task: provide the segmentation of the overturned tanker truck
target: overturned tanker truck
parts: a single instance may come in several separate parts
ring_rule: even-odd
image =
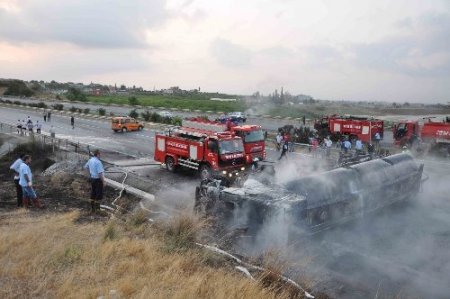
[[[222,185],[220,180],[204,180],[196,190],[196,199],[195,204],[196,210],[211,216],[215,216],[224,226],[243,227],[250,233],[255,233],[265,224],[276,218],[288,223],[291,229],[297,229],[316,230],[352,219],[387,206],[396,202],[414,197],[419,192],[422,182],[423,164],[418,164],[411,155],[404,153],[395,155],[329,171],[314,175],[293,179],[287,183],[282,185],[270,183],[274,178],[274,169],[271,174],[263,171],[250,178],[239,188],[228,188]]]

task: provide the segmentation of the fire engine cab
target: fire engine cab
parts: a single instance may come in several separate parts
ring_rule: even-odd
[[[450,117],[447,117],[441,121],[432,121],[432,118],[423,118],[426,120],[423,124],[419,124],[419,121],[415,120],[401,121],[394,125],[393,130],[394,144],[402,146],[412,146],[420,140],[424,143],[430,145],[431,149],[438,149],[445,148],[450,155]]]
[[[198,129],[204,128],[211,129],[220,132],[230,132],[242,138],[244,146],[245,158],[245,163],[250,166],[255,160],[262,161],[266,158],[265,142],[264,133],[261,126],[257,125],[236,125],[231,121],[224,123],[206,120],[201,118],[192,118],[183,120],[183,127],[200,128]]]
[[[185,167],[199,171],[201,179],[209,178],[213,176],[221,176],[230,179],[236,178],[240,172],[245,171],[245,163],[244,146],[241,138],[229,132],[220,132],[221,129],[213,126],[203,126],[201,129],[192,124],[188,128],[189,123],[183,123],[183,127],[176,127],[169,130],[163,134],[156,134],[155,139],[155,150],[154,159],[159,162],[164,163],[167,169],[173,172],[179,167]]]

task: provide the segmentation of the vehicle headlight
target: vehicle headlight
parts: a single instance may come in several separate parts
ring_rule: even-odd
[[[228,172],[224,170],[222,173],[226,175],[227,173]]]
[[[232,173],[231,174],[230,172],[229,177],[232,177]]]
[[[245,167],[241,167],[241,171],[244,171],[245,169]]]

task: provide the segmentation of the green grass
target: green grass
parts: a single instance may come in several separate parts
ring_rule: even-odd
[[[244,111],[246,108],[245,102],[239,100],[235,102],[228,102],[212,101],[208,99],[211,97],[220,97],[220,95],[196,94],[190,95],[135,95],[140,105],[147,106],[172,108],[219,112]],[[131,96],[124,96],[120,95],[114,96],[109,95],[107,96],[88,96],[88,102],[111,104],[129,104],[128,98]]]
[[[290,117],[297,118],[301,118],[304,116],[310,119],[320,117],[318,116],[322,114],[312,111],[311,107],[294,107],[278,106],[280,107],[273,108],[269,110],[267,114],[274,116]]]

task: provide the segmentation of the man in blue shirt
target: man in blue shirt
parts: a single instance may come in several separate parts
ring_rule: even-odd
[[[90,175],[91,187],[91,197],[90,195],[91,202],[91,206],[92,212],[96,212],[100,207],[100,202],[103,198],[104,174],[104,169],[102,163],[99,158],[100,158],[100,153],[99,149],[94,151],[94,156],[90,158],[83,168],[88,169]]]
[[[356,155],[357,155],[361,154],[363,150],[363,146],[362,142],[359,138],[356,140],[355,147],[356,151]]]
[[[352,146],[350,141],[347,139],[346,139],[343,144],[344,148],[344,152],[347,153],[350,149],[351,151],[351,146]]]
[[[23,162],[20,166],[19,171],[19,184],[22,188],[23,196],[23,203],[25,207],[28,207],[31,199],[35,207],[40,208],[42,207],[35,191],[32,186],[33,186],[32,181],[32,173],[29,165],[31,162],[31,156],[25,155],[23,158]]]
[[[14,175],[14,183],[16,187],[17,199],[17,203],[18,207],[22,207],[23,206],[22,197],[23,197],[22,188],[19,183],[20,176],[19,178],[20,165],[23,163],[23,160],[22,160],[25,155],[24,154],[20,154],[19,158],[10,166],[10,170],[12,170],[15,172]]]

